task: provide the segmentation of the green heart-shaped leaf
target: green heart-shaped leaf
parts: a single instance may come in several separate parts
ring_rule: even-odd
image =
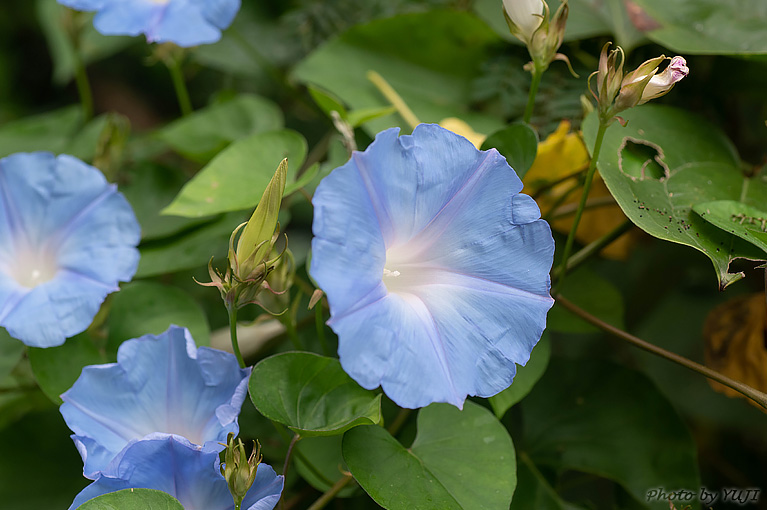
[[[362,388],[345,373],[338,360],[304,352],[290,352],[275,355],[263,360],[254,367],[249,383],[249,392],[254,405],[265,417],[283,424],[302,436],[323,436],[340,434],[352,427],[363,424],[375,424],[381,421],[380,401],[382,396]]]
[[[183,510],[182,505],[174,498],[165,492],[149,489],[126,489],[102,495],[92,499],[79,506],[77,510]]]
[[[490,411],[467,400],[462,411],[448,404],[433,404],[421,410],[418,416],[418,434],[411,448],[407,449],[403,446],[383,428],[374,426],[357,427],[345,433],[343,441],[343,455],[351,472],[366,492],[380,505],[389,510],[508,510],[516,484],[516,468],[514,446],[506,430]]]

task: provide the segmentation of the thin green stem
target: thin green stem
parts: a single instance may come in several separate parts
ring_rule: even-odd
[[[587,201],[590,189],[597,166],[597,162],[607,127],[606,123],[600,122],[594,148],[584,184],[584,186],[579,204],[576,210],[574,220],[566,242],[559,271],[559,276],[557,288],[560,288],[566,277],[568,262],[573,246],[577,229],[584,209]]]
[[[88,122],[93,116],[94,112],[94,108],[92,92],[86,69],[80,51],[76,49],[75,76],[77,89],[80,99],[83,117],[83,122]]]
[[[245,368],[246,366],[242,356],[240,350],[237,337],[237,308],[233,305],[228,307],[228,313],[230,325],[230,333],[233,350],[236,357],[241,368]]]
[[[598,253],[604,248],[619,238],[631,229],[634,224],[629,220],[627,220],[611,231],[586,246],[579,251],[572,255],[568,261],[567,268],[567,272],[571,271],[582,264],[587,260]],[[562,267],[555,269],[552,274],[553,280],[558,280],[558,278]]]
[[[291,458],[296,444],[301,438],[300,434],[295,434],[292,439],[288,447],[282,473],[283,479],[287,478],[287,474],[290,463]],[[284,490],[280,498],[280,509],[284,510],[285,507]]]
[[[613,326],[590,314],[565,298],[557,294],[555,298],[557,303],[591,324],[611,334],[616,337],[626,341],[639,348],[685,367],[726,386],[738,392],[767,409],[767,394],[728,377],[705,366],[643,340]]]
[[[529,124],[534,110],[535,100],[542,77],[543,73],[543,69],[534,64],[532,75],[532,80],[529,92],[528,100],[523,119],[526,124]]]
[[[187,116],[193,112],[193,110],[189,94],[182,70],[181,62],[182,58],[173,58],[169,61],[165,61],[170,72],[175,91],[178,99],[179,106],[183,116]]]
[[[81,47],[82,33],[81,14],[73,11],[69,11],[68,26],[68,32],[73,48],[75,79],[82,110],[83,118],[83,122],[87,122],[93,117],[94,109],[92,91],[88,77]]]
[[[402,427],[406,423],[413,409],[401,408],[398,414],[392,422],[387,428],[388,432],[393,436],[397,434]]]
[[[299,350],[303,350],[303,346],[301,341],[297,333],[296,325],[291,317],[286,317],[283,323],[285,325],[288,336],[290,340],[293,345],[294,349]]]
[[[322,300],[315,305],[315,325],[317,333],[317,337],[319,341],[323,355],[328,356],[329,354],[327,342],[325,333],[324,328],[324,311],[322,303]]]
[[[346,475],[338,480],[335,484],[318,498],[307,510],[320,510],[330,503],[341,490],[353,480],[352,475]]]

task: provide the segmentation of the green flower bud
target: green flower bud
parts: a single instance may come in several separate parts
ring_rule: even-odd
[[[228,434],[225,455],[225,461],[220,467],[220,471],[222,475],[226,480],[230,491],[237,507],[239,506],[255,480],[258,466],[262,460],[260,444],[254,441],[253,448],[251,455],[247,457],[243,443],[239,438],[235,441],[233,432]]]
[[[260,276],[259,272],[263,270],[264,260],[272,250],[278,215],[287,177],[287,159],[283,159],[279,165],[252,216],[245,226],[240,236],[235,253],[230,248],[229,257],[230,266],[236,277],[242,281],[251,280]]]

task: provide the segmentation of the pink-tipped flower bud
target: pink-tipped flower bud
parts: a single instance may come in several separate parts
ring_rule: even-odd
[[[640,100],[638,104],[643,104],[651,100],[664,95],[670,91],[676,83],[680,81],[690,73],[685,59],[680,56],[675,56],[664,71],[659,74],[654,75],[649,81],[644,89]]]

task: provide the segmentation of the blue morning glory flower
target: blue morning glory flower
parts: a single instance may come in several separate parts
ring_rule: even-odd
[[[84,11],[97,11],[94,21],[95,29],[105,35],[127,35],[134,36],[143,33],[149,42],[171,42],[183,47],[214,43],[220,39],[222,31],[230,25],[240,8],[240,0],[58,0],[59,3],[74,9]]]
[[[101,472],[112,474],[116,456],[128,445],[143,439],[160,437],[170,434],[182,436],[205,450],[222,451],[228,432],[238,433],[237,418],[247,393],[247,381],[251,369],[241,369],[233,354],[205,347],[197,348],[188,330],[172,325],[167,331],[157,336],[148,335],[125,342],[119,347],[117,363],[85,367],[72,388],[62,395],[63,404],[60,410],[67,424],[74,433],[72,437],[84,461],[84,475],[94,480]]]
[[[497,150],[479,151],[466,139],[435,125],[418,125],[412,135],[398,137],[398,128],[381,131],[365,152],[354,152],[350,161],[322,181],[313,197],[314,211],[311,274],[328,297],[332,316],[328,323],[339,336],[339,358],[346,372],[368,390],[380,385],[386,394],[401,407],[416,408],[435,402],[446,402],[461,407],[467,395],[489,397],[510,386],[518,365],[526,363],[545,326],[546,315],[553,303],[549,293],[554,244],[549,225],[540,218],[540,211],[531,197],[521,194],[521,181]]]
[[[83,331],[89,326],[106,296],[117,290],[119,281],[129,281],[136,271],[140,254],[136,248],[140,238],[140,228],[132,209],[124,197],[114,185],[108,183],[100,171],[71,156],[39,152],[14,154],[0,160],[0,326],[5,327],[10,335],[33,347],[47,347],[61,345],[68,338]]]
[[[87,501],[103,494],[129,488],[143,488],[164,491],[179,500],[185,510],[233,510],[234,503],[226,481],[220,473],[218,453],[200,450],[186,439],[176,436],[167,436],[162,438],[150,439],[137,442],[128,447],[116,460],[116,470],[114,476],[102,475],[77,495],[69,510],[74,510]],[[284,480],[282,476],[278,476],[270,466],[262,463],[258,467],[256,479],[242,502],[242,510],[271,510],[279,500]]]

